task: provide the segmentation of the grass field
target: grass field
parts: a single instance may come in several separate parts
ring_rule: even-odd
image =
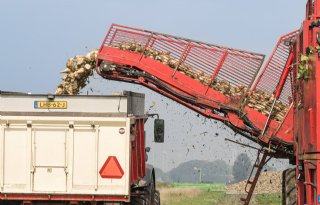
[[[161,184],[157,187],[160,191],[161,197],[161,204],[164,205],[213,205],[217,204],[222,205],[239,205],[243,204],[240,200],[241,195],[229,195],[225,194],[225,184],[165,184]],[[277,194],[260,194],[254,195],[251,201],[250,205],[281,205],[281,193]]]

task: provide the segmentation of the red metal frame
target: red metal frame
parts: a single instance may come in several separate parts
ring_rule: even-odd
[[[295,39],[300,30],[297,30],[285,35],[280,38],[277,43],[271,55],[265,65],[261,73],[255,82],[251,90],[252,93],[256,89],[262,90],[268,93],[275,93],[285,67],[291,66],[289,57],[291,53],[290,46],[290,42]],[[281,93],[280,98],[281,101],[286,104],[290,104],[288,98],[292,97],[292,78],[282,78],[285,82],[283,89],[277,94]]]
[[[21,194],[1,193],[0,196],[0,200],[7,201],[11,201],[9,200],[16,201],[21,201],[19,200],[28,201],[105,201],[124,202],[128,202],[130,198],[129,196],[125,196],[97,195],[71,195],[51,194]]]
[[[295,170],[297,175],[303,176],[303,179],[297,180],[298,190],[297,198],[298,202],[297,205],[310,204],[319,204],[320,196],[320,189],[317,189],[320,185],[320,134],[319,130],[320,126],[320,111],[319,107],[320,97],[320,71],[319,73],[320,64],[319,55],[315,49],[315,53],[309,56],[309,80],[295,80],[294,101],[294,136],[296,136],[295,150],[296,164],[300,165],[300,169]],[[309,0],[306,9],[306,19],[303,23],[299,32],[299,36],[296,41],[294,47],[294,55],[295,71],[293,77],[296,78],[301,54],[306,54],[306,47],[310,47],[316,48],[319,45],[317,39],[320,33],[320,28],[316,26],[310,26],[316,21],[320,19],[320,0],[315,0],[313,1]]]
[[[146,172],[145,171],[146,162],[145,161],[145,145],[144,124],[144,119],[137,119],[135,125],[131,128],[133,132],[131,138],[132,138],[131,143],[131,168],[130,172],[131,178],[131,184],[133,184],[144,177]]]
[[[104,47],[113,45],[124,42],[135,42],[146,47],[151,47],[156,49],[170,52],[172,56],[191,66],[196,71],[201,71],[209,75],[215,72],[218,67],[221,73],[216,77],[221,80],[227,80],[236,85],[242,84],[251,88],[251,84],[255,77],[259,68],[260,68],[265,56],[257,53],[236,49],[216,45],[193,40],[160,33],[116,24],[112,24],[107,34],[99,51],[101,53]],[[230,79],[228,73],[232,71],[239,77]],[[226,53],[227,52],[228,56],[222,64],[220,64],[221,57]],[[173,71],[172,76],[174,76],[175,72]]]
[[[147,47],[151,47],[161,50],[168,51],[180,61],[192,66],[195,71],[201,71],[206,73],[211,76],[210,83],[216,78],[220,80],[226,80],[235,85],[243,84],[252,90],[256,87],[261,85],[263,75],[256,81],[254,80],[264,59],[264,55],[251,52],[224,47],[160,33],[113,24],[109,30],[105,39],[98,53],[98,64],[104,61],[117,65],[129,67],[143,71],[155,77],[173,90],[183,95],[196,98],[197,103],[193,104],[174,96],[168,92],[161,89],[154,85],[154,83],[142,78],[136,79],[119,75],[115,72],[106,74],[97,69],[98,74],[106,78],[114,80],[138,83],[150,88],[200,113],[205,116],[221,120],[225,122],[229,122],[240,129],[245,130],[260,139],[261,142],[268,144],[271,136],[277,134],[276,138],[289,144],[293,143],[292,118],[279,122],[271,120],[265,136],[260,136],[259,133],[248,130],[240,116],[230,112],[225,116],[213,113],[212,109],[220,110],[221,105],[238,109],[245,95],[239,98],[228,97],[213,89],[173,69],[166,65],[138,53],[122,50],[112,47],[112,45],[125,42],[135,42]],[[246,106],[242,110],[251,121],[255,127],[261,130],[263,129],[268,117]],[[266,65],[270,65],[278,56],[273,54]],[[290,36],[291,37],[294,32],[282,38],[281,43]],[[263,73],[269,71],[268,66],[265,66]],[[281,71],[283,70],[287,62],[283,60],[284,63]],[[286,90],[286,86],[280,86],[282,90]],[[292,112],[288,112],[288,118]],[[282,75],[280,72],[279,79]]]

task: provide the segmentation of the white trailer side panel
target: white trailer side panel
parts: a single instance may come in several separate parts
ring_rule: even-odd
[[[91,121],[86,121],[77,118],[63,119],[65,123],[62,123],[61,119],[57,119],[49,121],[45,120],[41,121],[41,117],[37,117],[36,124],[32,124],[32,120],[27,122],[20,121],[16,123],[11,119],[10,125],[1,122],[0,146],[2,149],[0,161],[1,165],[1,172],[0,181],[2,193],[43,193],[108,195],[121,195],[130,196],[130,118],[97,118]],[[107,160],[111,156],[115,156],[123,172],[122,178],[102,178],[99,172]]]
[[[32,153],[27,153],[28,145],[27,129],[21,128],[8,128],[3,130],[1,137],[1,149],[2,151],[1,156],[1,163],[2,167],[1,172],[1,185],[2,189],[5,189],[9,192],[15,192],[24,191],[28,189],[27,185],[27,181],[29,176],[29,174],[26,169],[27,168],[28,156]]]
[[[107,200],[130,201],[130,175],[131,145],[130,131],[131,123],[134,123],[136,118],[144,118],[144,94],[125,92],[116,95],[106,96],[68,96],[0,94],[0,194],[18,195],[25,194],[24,196],[35,194],[39,196],[44,196],[43,200],[47,200],[51,195],[62,196],[77,196],[80,201],[84,195],[86,200],[91,200],[96,196]]]

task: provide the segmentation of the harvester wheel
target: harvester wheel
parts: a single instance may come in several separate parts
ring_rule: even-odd
[[[297,195],[296,177],[295,168],[291,169],[288,169],[283,172],[282,177],[282,205],[296,205],[297,203],[296,199]]]

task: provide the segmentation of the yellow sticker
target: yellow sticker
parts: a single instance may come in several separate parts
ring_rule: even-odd
[[[67,101],[34,101],[34,108],[37,109],[67,109]]]

